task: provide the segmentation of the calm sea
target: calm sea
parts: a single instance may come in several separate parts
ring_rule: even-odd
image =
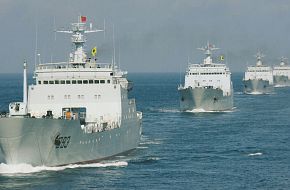
[[[290,189],[290,88],[276,88],[274,93],[267,95],[246,95],[242,93],[242,74],[234,73],[232,78],[234,86],[234,101],[235,107],[232,111],[209,113],[182,113],[178,111],[179,106],[177,86],[180,82],[180,77],[178,73],[159,74],[129,74],[129,79],[134,80],[134,88],[131,95],[136,98],[138,110],[143,111],[143,134],[139,147],[128,155],[120,156],[102,163],[85,165],[76,165],[52,168],[44,167],[32,167],[28,165],[12,166],[0,164],[0,189],[184,189]],[[22,99],[22,75],[5,75],[1,74],[0,79],[0,110],[7,110],[8,102]]]

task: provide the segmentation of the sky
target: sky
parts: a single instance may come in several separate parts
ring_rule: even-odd
[[[116,59],[121,68],[130,72],[184,72],[189,61],[193,63],[200,63],[204,57],[203,52],[196,49],[204,46],[208,41],[221,49],[214,52],[214,57],[224,54],[226,58],[225,62],[232,72],[243,72],[247,65],[253,65],[256,61],[254,56],[259,50],[265,54],[264,63],[270,65],[278,64],[281,56],[290,57],[290,0],[161,0],[35,0],[0,0],[0,20],[1,28],[0,41],[1,73],[21,73],[24,59],[28,62],[29,71],[33,72],[35,61],[35,51],[39,54],[40,62],[59,62],[68,60],[69,54],[73,47],[70,41],[70,36],[63,34],[55,34],[54,29],[68,28],[71,22],[75,22],[79,15],[87,16],[87,21],[97,28],[102,29],[105,21],[106,28],[105,33],[88,34],[86,48],[88,52],[92,47],[97,46],[99,61],[104,62],[111,62],[113,51],[113,27],[115,32],[115,39]]]

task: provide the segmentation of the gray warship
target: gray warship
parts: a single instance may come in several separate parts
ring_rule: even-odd
[[[184,85],[180,85],[178,89],[180,96],[180,107],[181,111],[220,111],[231,110],[233,107],[233,88],[231,78],[231,73],[229,69],[225,64],[217,63],[213,63],[211,55],[213,50],[219,49],[214,47],[215,46],[208,43],[207,42],[207,46],[203,48],[197,48],[205,52],[206,57],[201,64],[189,64],[186,72]]]
[[[267,66],[262,63],[262,58],[265,56],[261,53],[259,52],[255,55],[257,59],[257,62],[255,66],[251,66],[247,67],[243,81],[244,87],[244,93],[249,94],[264,94],[271,93],[273,90],[273,72],[271,67]]]
[[[273,78],[275,87],[279,87],[290,86],[290,67],[286,61],[288,59],[284,57],[281,57],[281,61],[279,65],[274,66],[273,71]]]
[[[86,17],[80,16],[77,23],[72,23],[71,29],[56,31],[62,33],[67,33],[72,35],[71,40],[75,47],[73,51],[70,55],[68,61],[56,63],[37,64],[34,73],[35,84],[27,85],[26,69],[27,65],[24,62],[23,95],[23,102],[13,102],[9,104],[9,113],[1,116],[0,121],[0,162],[7,164],[16,164],[25,163],[34,166],[44,165],[47,166],[57,166],[78,163],[84,163],[97,162],[119,154],[127,152],[134,149],[138,146],[141,134],[142,114],[141,112],[136,111],[135,99],[128,99],[128,94],[132,85],[127,79],[127,72],[120,70],[115,63],[115,59],[110,63],[99,63],[97,60],[97,47],[92,48],[90,57],[83,48],[86,41],[85,34],[104,31],[92,28],[92,24],[87,30]]]

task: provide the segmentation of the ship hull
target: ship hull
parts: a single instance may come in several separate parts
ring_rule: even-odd
[[[279,76],[273,76],[275,86],[290,86],[290,81],[288,77],[288,76],[281,75]]]
[[[244,93],[249,94],[265,94],[273,92],[273,85],[268,82],[270,81],[266,80],[259,79],[255,79],[253,80],[245,80],[243,81],[244,85]]]
[[[222,90],[220,89],[206,88],[187,88],[183,89],[179,89],[180,97],[180,107],[181,111],[191,111],[200,109],[206,111],[222,111],[229,110],[233,108],[233,95],[224,96]]]
[[[34,166],[44,165],[47,166],[56,166],[77,163],[87,163],[101,160],[126,152],[135,148],[138,146],[140,140],[141,130],[141,124],[139,118],[122,121],[122,125],[118,128],[100,132],[85,133],[81,128],[79,120],[44,119],[28,118],[0,118],[0,162],[8,164],[18,164],[23,163],[30,164]]]

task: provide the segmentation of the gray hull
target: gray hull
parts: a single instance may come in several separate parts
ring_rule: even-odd
[[[290,81],[288,77],[289,76],[275,76],[273,77],[275,86],[290,86]]]
[[[245,80],[243,81],[244,85],[244,93],[249,94],[255,94],[253,93],[261,94],[265,94],[273,92],[273,85],[269,84],[269,81],[260,79],[255,79],[253,80]]]
[[[180,107],[181,111],[191,111],[195,109],[201,109],[207,111],[220,111],[229,110],[233,108],[233,93],[229,94],[231,95],[225,96],[224,97],[223,92],[221,89],[205,88],[188,88],[184,89],[179,89],[180,97]]]
[[[104,159],[133,149],[137,147],[139,143],[141,131],[141,124],[139,119],[124,120],[119,128],[112,129],[107,131],[90,133],[86,133],[81,128],[79,120],[44,119],[26,118],[0,118],[0,162],[8,164],[13,164],[26,163],[35,166],[41,165],[50,166],[65,165],[75,163],[81,163],[92,162]]]

